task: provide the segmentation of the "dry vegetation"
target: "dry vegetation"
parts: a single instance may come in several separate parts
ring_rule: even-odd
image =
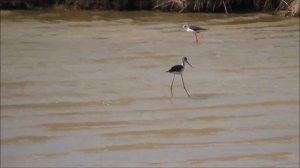
[[[102,9],[125,10],[159,10],[166,11],[189,12],[226,12],[224,13],[251,11],[261,11],[279,13],[283,13],[286,15],[299,16],[299,0],[1,0],[0,5],[1,9],[27,9],[42,8],[51,7],[59,5],[69,9]]]
[[[250,11],[263,11],[267,12],[271,11],[277,13],[280,11],[284,11],[287,14],[294,16],[299,16],[299,0],[246,0],[248,1],[242,0],[156,0],[156,5],[155,3],[154,9],[159,8],[162,10],[167,10],[183,12],[183,11],[204,12],[223,12],[227,13],[232,12]]]

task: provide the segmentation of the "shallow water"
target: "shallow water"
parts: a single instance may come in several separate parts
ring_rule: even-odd
[[[225,15],[221,14],[188,14],[141,12],[127,12],[69,11],[57,10],[55,11],[1,11],[1,166],[50,167],[89,167],[93,166],[118,167],[126,166],[169,167],[262,167],[299,167],[299,19],[279,17],[264,14]],[[184,74],[185,84],[192,97],[187,96],[182,86],[180,76],[176,77],[173,89],[174,97],[171,97],[170,86],[173,76],[165,72],[174,64],[179,64],[182,56],[186,56],[193,67],[186,67]],[[194,35],[182,31],[181,27],[185,22],[209,28],[201,37],[199,44],[195,43]]]

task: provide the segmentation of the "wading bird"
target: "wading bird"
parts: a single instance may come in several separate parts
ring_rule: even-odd
[[[181,65],[177,65],[173,66],[170,70],[166,71],[167,72],[174,74],[171,86],[171,94],[173,98],[173,95],[172,88],[175,77],[175,75],[179,75],[180,73],[182,81],[183,85],[184,88],[188,96],[190,96],[187,90],[186,89],[184,82],[183,76],[182,74],[184,70],[185,64],[186,63],[190,65],[192,68],[192,66],[188,61],[186,57],[183,57],[182,59],[182,63]]]
[[[195,26],[189,26],[188,24],[184,24],[186,25],[183,25],[183,30],[184,28],[186,32],[194,32],[196,40],[196,43],[198,43],[198,39],[197,34],[201,34],[199,33],[207,30],[207,29]]]

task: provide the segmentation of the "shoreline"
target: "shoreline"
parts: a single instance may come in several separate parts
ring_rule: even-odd
[[[233,0],[227,1],[221,0],[211,1],[197,0],[199,1],[181,0],[114,0],[110,1],[106,0],[100,0],[96,1],[88,0],[84,1],[76,0],[54,0],[50,1],[44,0],[4,0],[0,2],[0,6],[1,10],[37,10],[52,9],[59,8],[67,10],[102,10],[125,11],[136,11],[143,10],[154,11],[188,13],[223,13],[227,14],[234,13],[244,13],[261,12],[272,13],[276,15],[285,16],[299,16],[299,0],[292,0],[288,1],[278,0],[274,1],[268,0],[255,0],[251,1]]]

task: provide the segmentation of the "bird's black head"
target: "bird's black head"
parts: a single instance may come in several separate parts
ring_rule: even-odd
[[[183,57],[183,62],[185,62],[192,67],[192,65],[188,62],[187,57]]]

